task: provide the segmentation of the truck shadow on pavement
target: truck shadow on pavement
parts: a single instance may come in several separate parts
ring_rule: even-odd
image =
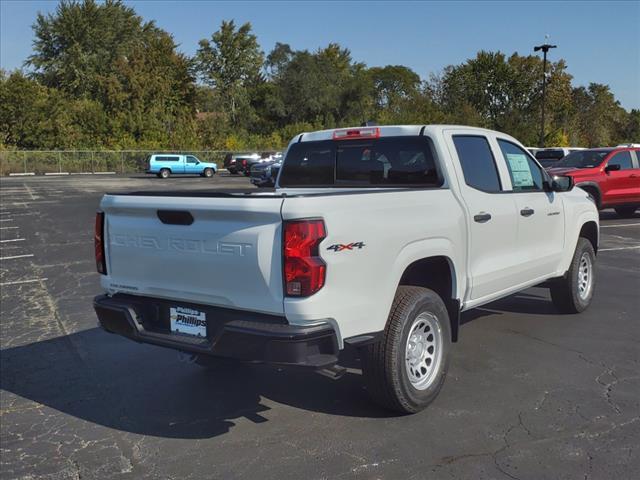
[[[228,433],[240,420],[261,423],[269,421],[288,422],[312,412],[351,417],[372,418],[393,417],[393,413],[380,408],[371,402],[364,388],[357,359],[347,354],[339,363],[351,369],[342,379],[335,381],[312,372],[289,369],[281,370],[261,365],[226,364],[208,370],[198,365],[179,362],[175,351],[136,343],[96,328],[92,328],[69,335],[6,348],[0,351],[0,387],[2,391],[3,427],[11,429],[12,415],[6,411],[37,411],[33,421],[42,422],[41,414],[52,415],[56,413],[33,408],[32,401],[84,421],[122,431],[159,437],[192,439],[209,438]],[[556,314],[546,294],[538,297],[536,289],[524,292],[462,314],[462,324],[484,317],[517,314]],[[275,403],[296,407],[285,411],[272,407]]]
[[[515,314],[538,315],[559,315],[553,304],[548,293],[543,293],[543,289],[530,289],[493,302],[484,306],[464,312],[461,317],[461,324],[465,324],[480,318],[492,315]]]
[[[208,370],[197,365],[179,362],[175,351],[138,344],[94,328],[65,336],[3,349],[0,353],[0,387],[3,391],[3,408],[11,404],[11,411],[29,410],[32,406],[25,399],[92,423],[127,432],[169,438],[208,438],[227,433],[243,417],[254,423],[261,423],[273,418],[280,422],[288,422],[292,416],[309,415],[304,411],[321,412],[336,415],[364,417],[388,417],[392,414],[372,404],[367,396],[358,373],[348,373],[338,382],[314,373],[240,364]],[[263,398],[269,399],[268,404],[275,402],[292,406],[303,411],[289,410],[284,418],[281,409],[272,409],[263,403]],[[33,421],[42,422],[41,414],[55,414],[39,409]],[[11,415],[4,415],[5,427],[11,429]]]

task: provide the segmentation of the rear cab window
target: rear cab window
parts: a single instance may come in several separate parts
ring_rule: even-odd
[[[280,174],[279,185],[283,187],[426,187],[436,188],[443,185],[443,179],[439,169],[431,140],[425,136],[400,136],[370,139],[328,140],[294,143],[289,149]]]

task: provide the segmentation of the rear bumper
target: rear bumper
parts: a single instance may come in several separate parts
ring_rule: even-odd
[[[306,367],[315,369],[329,367],[337,362],[339,350],[335,332],[330,325],[299,326],[288,324],[284,317],[237,311],[216,307],[179,303],[179,305],[204,311],[207,315],[207,337],[203,338],[171,333],[168,324],[168,307],[177,303],[163,300],[127,295],[116,295],[112,297],[101,295],[94,298],[94,306],[100,325],[108,332],[120,335],[138,342],[156,345],[196,354],[232,358],[244,361]]]

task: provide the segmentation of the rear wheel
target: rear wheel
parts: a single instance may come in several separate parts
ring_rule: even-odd
[[[364,347],[362,354],[364,379],[369,393],[376,402],[389,409],[404,413],[414,413],[423,409],[435,399],[442,387],[447,373],[451,338],[449,318],[444,302],[434,291],[425,288],[410,286],[400,286],[396,294],[382,339],[377,343]]]
[[[638,208],[637,206],[631,206],[627,207],[619,207],[615,208],[616,213],[621,217],[628,218],[628,217],[632,217]]]
[[[162,169],[161,169],[159,174],[161,179],[162,178],[165,179],[169,178],[169,177],[171,173],[169,169],[164,168]]]
[[[215,173],[213,169],[211,168],[205,168],[203,172],[203,176],[209,178],[213,177],[214,173]]]
[[[555,280],[550,288],[551,297],[554,304],[560,313],[579,313],[585,310],[590,305],[594,292],[596,279],[595,264],[595,253],[591,242],[585,238],[580,237],[569,269],[563,277]]]

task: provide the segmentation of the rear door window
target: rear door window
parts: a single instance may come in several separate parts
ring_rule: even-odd
[[[497,192],[501,191],[501,184],[495,161],[490,146],[486,137],[475,135],[454,135],[453,140],[462,168],[466,184],[476,189],[487,192]]]

